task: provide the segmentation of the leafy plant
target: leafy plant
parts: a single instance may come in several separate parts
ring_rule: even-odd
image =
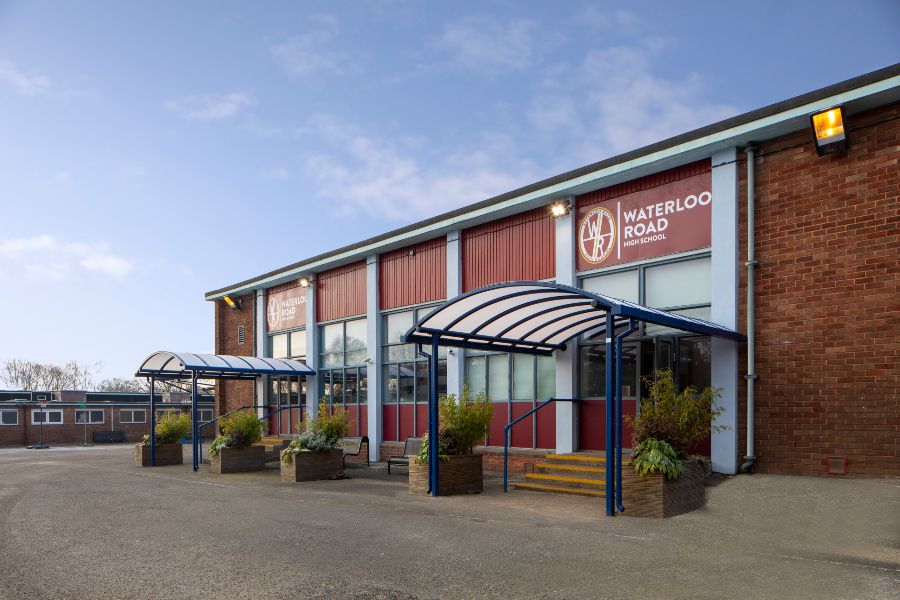
[[[170,444],[177,443],[191,431],[191,421],[189,415],[185,413],[166,412],[157,421],[155,428],[156,444]],[[150,435],[143,435],[142,445],[150,446]]]
[[[640,413],[634,417],[625,417],[633,428],[636,443],[651,439],[665,441],[675,449],[679,457],[687,457],[698,443],[702,441],[713,431],[724,430],[725,426],[712,426],[713,421],[725,410],[715,404],[721,394],[721,390],[708,387],[701,389],[695,386],[688,386],[679,393],[671,371],[664,370],[655,372],[655,380],[650,377],[643,378],[648,390],[648,396],[641,400]]]
[[[668,479],[677,479],[684,470],[684,466],[678,455],[677,451],[667,442],[650,438],[639,443],[633,448],[632,460],[635,470],[639,475],[644,476],[656,473],[663,473]]]
[[[298,425],[299,434],[281,453],[281,461],[287,464],[292,463],[293,456],[302,452],[323,452],[335,450],[339,447],[341,440],[348,433],[350,426],[349,412],[337,407],[330,412],[325,404],[320,404],[318,417],[314,420],[305,422]]]
[[[257,443],[261,440],[265,426],[254,413],[244,412],[238,412],[223,418],[219,423],[220,432],[209,446],[209,454],[217,457],[222,448],[245,448]]]
[[[439,414],[438,453],[442,460],[448,460],[448,456],[471,454],[476,444],[484,439],[493,414],[493,405],[483,391],[473,398],[468,387],[465,386],[459,399],[453,394],[441,398],[439,402]],[[427,464],[428,456],[428,446],[426,433],[416,459],[417,464]]]

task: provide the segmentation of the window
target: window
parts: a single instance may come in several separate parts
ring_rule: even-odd
[[[360,414],[362,406],[368,403],[368,382],[366,361],[367,357],[367,326],[366,319],[355,320],[329,324],[320,327],[320,351],[319,388],[320,402],[325,402],[329,407],[340,406],[350,410],[352,424],[351,435],[362,435]]]
[[[146,423],[146,409],[120,409],[120,414],[119,419],[120,423]]]
[[[298,360],[305,361],[307,353],[306,332],[305,328],[304,329],[281,333],[269,336],[270,352],[270,356],[274,358],[290,358]]]
[[[417,354],[415,344],[403,343],[402,337],[413,325],[416,321],[432,310],[433,306],[391,313],[383,315],[383,327],[384,343],[382,349],[383,391],[383,403],[428,403],[428,358]],[[447,348],[443,347],[438,351],[438,396],[447,394],[446,373]]]
[[[214,418],[214,409],[204,408],[198,408],[198,419],[200,423],[204,423],[210,421]]]
[[[0,410],[0,426],[4,425],[13,426],[18,425],[18,410]]]
[[[76,424],[100,424],[104,423],[104,411],[102,410],[76,410],[75,415],[75,420]]]
[[[31,423],[34,425],[38,425],[42,423],[46,425],[54,425],[63,423],[63,409],[46,409],[44,410],[32,410],[31,415]]]
[[[602,275],[592,277],[584,279],[582,287],[587,291],[623,300],[634,302],[639,302],[639,269],[632,269],[627,271],[623,271]]]
[[[645,294],[644,305],[657,308],[709,305],[711,297],[711,261],[709,257],[688,260],[654,266],[645,267]]]

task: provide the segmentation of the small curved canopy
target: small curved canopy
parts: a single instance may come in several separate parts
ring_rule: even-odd
[[[517,352],[549,355],[555,350],[564,349],[569,340],[604,325],[607,313],[614,316],[616,326],[625,325],[632,319],[703,335],[717,336],[740,341],[744,336],[730,329],[703,320],[655,309],[556,283],[531,281],[520,281],[487,286],[459,296],[435,308],[404,335],[407,342],[431,343],[433,336],[437,336],[439,345],[496,351]]]
[[[152,354],[144,361],[136,373],[136,377],[152,377],[160,379],[173,379],[190,378],[195,372],[198,378],[229,379],[253,379],[261,375],[291,375],[295,376],[314,375],[315,371],[302,362],[296,360],[220,355],[160,351]]]

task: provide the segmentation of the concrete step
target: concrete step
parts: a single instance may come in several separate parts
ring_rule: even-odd
[[[605,484],[605,479],[565,476],[535,473],[530,473],[525,475],[525,481],[529,483],[534,483],[562,488],[589,489],[597,490],[602,488]]]
[[[535,465],[535,472],[548,475],[558,475],[576,477],[580,477],[590,479],[604,479],[606,471],[605,467],[582,466],[579,464],[573,464],[539,463]]]
[[[605,493],[602,491],[570,487],[566,487],[524,482],[519,482],[514,485],[514,489],[518,490],[576,495],[582,496],[599,497],[604,497]]]

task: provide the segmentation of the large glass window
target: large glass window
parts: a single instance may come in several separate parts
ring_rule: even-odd
[[[590,292],[632,302],[639,302],[639,269],[630,270],[600,275],[584,279],[582,288]]]
[[[365,318],[355,320],[329,324],[320,327],[321,365],[319,371],[319,393],[320,401],[330,407],[339,406],[350,410],[353,423],[350,435],[362,435],[360,411],[368,402],[367,383],[367,327]]]
[[[711,299],[711,261],[709,257],[669,263],[656,266],[645,267],[645,294],[644,305],[657,308],[668,308],[705,305],[709,304]]]
[[[413,325],[416,321],[430,311],[431,307],[389,313],[383,316],[383,328],[384,344],[382,348],[383,390],[383,403],[390,404],[428,403],[428,358],[417,354],[415,345],[403,343],[402,337]],[[439,351],[438,372],[438,395],[447,394],[446,375],[446,363],[447,349],[442,347]]]
[[[304,361],[306,360],[306,329],[292,331],[276,334],[269,336],[270,350],[270,356],[273,358],[289,358]]]

